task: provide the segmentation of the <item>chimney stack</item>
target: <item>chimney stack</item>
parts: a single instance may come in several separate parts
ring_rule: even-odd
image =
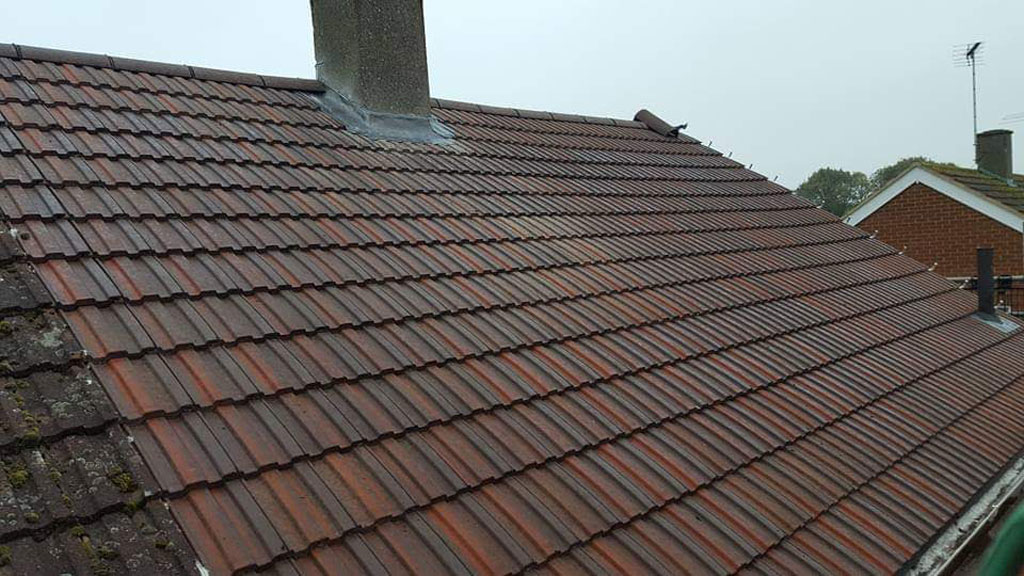
[[[431,117],[422,0],[311,0],[317,78],[329,89],[321,101],[324,107],[351,130],[376,138],[423,141],[441,141],[451,135]]]
[[[994,293],[993,248],[977,248],[977,278],[978,314],[983,317],[988,318],[996,318],[995,312]]]
[[[1009,181],[1013,179],[1012,154],[1012,131],[1003,129],[982,132],[976,135],[976,152],[978,169]]]

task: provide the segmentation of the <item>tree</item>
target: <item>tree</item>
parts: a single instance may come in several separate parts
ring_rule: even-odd
[[[921,156],[914,156],[901,159],[896,162],[883,167],[873,172],[870,178],[870,187],[872,191],[877,190],[881,188],[890,181],[915,164],[926,162],[932,162],[929,158]]]
[[[842,216],[863,198],[870,190],[870,181],[864,173],[832,168],[821,168],[810,175],[796,190],[796,194],[822,206],[826,210],[838,216]]]

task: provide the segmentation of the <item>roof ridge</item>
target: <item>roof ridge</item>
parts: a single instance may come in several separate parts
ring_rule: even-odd
[[[961,166],[955,163],[948,162],[928,161],[923,161],[916,164],[922,166],[929,168],[943,169],[951,171],[967,172],[975,174],[987,176],[1001,180],[1004,180],[996,175],[977,168],[973,168]],[[1024,178],[1024,174],[1015,173],[1011,175],[1013,178],[1020,179]]]
[[[638,128],[648,128],[645,124],[639,121],[597,116],[582,115],[494,106],[461,101],[437,98],[431,98],[431,107],[453,110],[523,118],[529,119],[552,120],[575,123]]]
[[[931,168],[943,170],[965,172],[984,174],[976,168],[963,167],[954,163],[947,163],[932,161],[924,161],[917,164]]]
[[[22,45],[11,43],[0,43],[0,57],[110,69],[128,72],[138,72],[281,89],[315,92],[324,92],[326,87],[318,80],[258,74],[237,71],[114,56],[104,54]],[[503,107],[439,98],[431,98],[432,107],[530,119],[550,120],[586,124],[638,128],[648,128],[643,122],[625,119]]]
[[[967,168],[951,163],[947,163],[929,162],[920,164],[925,168],[934,170],[944,175],[954,178],[958,176],[963,177],[986,179],[999,184],[1003,189],[1010,190],[1020,191],[1017,183],[1024,177],[1017,174],[1011,174],[1009,178],[1004,178],[996,174],[980,168]]]
[[[111,69],[129,72],[139,72],[272,88],[316,92],[322,92],[325,88],[318,80],[267,75],[145,60],[91,53],[13,44],[0,43],[0,57],[4,57],[60,64],[69,64]]]

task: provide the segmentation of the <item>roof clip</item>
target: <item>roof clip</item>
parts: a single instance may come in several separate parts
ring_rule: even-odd
[[[649,129],[663,136],[674,138],[678,137],[680,130],[686,129],[689,124],[682,124],[674,126],[666,122],[646,109],[642,109],[634,115],[634,120],[643,123]]]

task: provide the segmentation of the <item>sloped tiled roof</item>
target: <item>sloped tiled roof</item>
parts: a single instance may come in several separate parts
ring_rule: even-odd
[[[537,113],[435,100],[433,113],[457,135],[446,145],[371,141],[349,132],[316,106],[314,83],[7,47],[0,47],[0,207],[18,247],[6,260],[31,269],[49,296],[30,308],[64,321],[110,404],[94,423],[42,434],[47,446],[81,434],[123,433],[147,472],[140,505],[99,504],[82,514],[90,526],[107,526],[140,506],[169,510],[187,540],[172,557],[186,571],[191,552],[214,574],[263,569],[273,574],[382,573],[649,573],[769,571],[892,572],[910,560],[1019,454],[1024,442],[1024,330],[1005,333],[974,317],[975,299],[937,275],[690,137],[666,138],[635,122]],[[23,542],[28,530],[5,522],[0,542]],[[75,521],[54,521],[51,539],[75,533]],[[12,546],[11,566],[24,567],[27,554]],[[31,449],[8,443],[7,453],[23,459]],[[27,379],[33,395],[48,384]]]
[[[951,179],[969,188],[1020,212],[1024,212],[1024,175],[1013,175],[1014,185],[994,175],[978,170],[959,167],[954,165],[938,163],[924,163],[923,166]]]

